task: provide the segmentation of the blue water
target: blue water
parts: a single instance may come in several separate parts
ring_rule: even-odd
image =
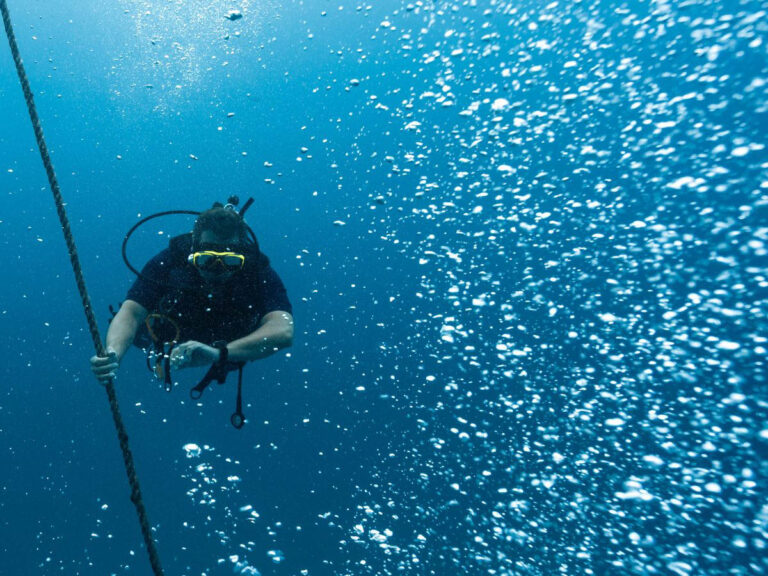
[[[288,289],[297,323],[294,347],[246,368],[246,426],[238,432],[228,423],[235,399],[234,382],[210,389],[197,403],[187,395],[200,373],[182,374],[170,395],[147,372],[140,350],[131,351],[120,370],[117,391],[161,560],[168,575],[551,575],[555,574],[756,575],[768,572],[768,397],[766,393],[768,208],[766,5],[758,0],[583,2],[296,2],[120,0],[106,3],[9,0],[18,39],[65,200],[94,308],[105,332],[111,304],[119,304],[133,278],[119,256],[124,234],[141,216],[168,209],[202,210],[232,194],[256,198],[247,218]],[[0,233],[3,280],[0,298],[3,382],[0,400],[0,574],[150,574],[104,391],[89,374],[91,344],[59,225],[7,44],[0,51]],[[138,265],[193,225],[188,218],[173,217],[144,226],[129,248]]]

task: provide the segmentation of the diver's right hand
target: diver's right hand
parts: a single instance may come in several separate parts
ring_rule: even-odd
[[[111,348],[107,348],[107,356],[92,356],[90,360],[92,371],[96,377],[103,385],[111,379],[116,378],[119,365],[119,359],[115,350]]]

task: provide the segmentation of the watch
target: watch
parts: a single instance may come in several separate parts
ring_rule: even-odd
[[[216,348],[220,351],[219,359],[214,363],[219,366],[224,365],[227,361],[228,357],[228,353],[227,342],[223,340],[219,340],[214,342],[213,342],[212,346]]]

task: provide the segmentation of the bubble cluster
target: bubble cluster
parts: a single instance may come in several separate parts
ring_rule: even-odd
[[[373,388],[409,416],[389,448],[397,458],[376,468],[376,488],[361,490],[350,538],[370,551],[364,562],[350,561],[348,572],[355,573],[592,574],[754,574],[766,571],[765,474],[766,369],[768,162],[763,141],[766,104],[765,9],[755,2],[510,3],[512,2],[412,2],[381,20],[368,51],[386,73],[354,78],[352,89],[365,91],[367,112],[387,127],[368,174],[387,172],[388,190],[371,190],[368,232],[386,243],[404,267],[416,271],[412,299],[392,299],[393,314],[411,319],[407,338],[391,337],[382,348],[384,370]],[[386,88],[392,75],[397,75],[398,89]],[[359,159],[367,157],[361,136]]]
[[[194,443],[188,443],[183,448],[188,459],[192,459],[189,469],[183,476],[191,485],[187,492],[191,502],[201,512],[198,516],[203,526],[209,530],[210,539],[220,555],[216,565],[231,565],[233,572],[237,574],[248,574],[257,576],[261,573],[247,560],[246,552],[253,556],[261,552],[253,541],[240,541],[239,523],[255,525],[260,516],[251,504],[242,503],[245,496],[240,491],[241,478],[237,473],[239,461],[221,456],[212,446],[205,445],[201,447]],[[197,521],[190,519],[184,523],[185,527],[197,530]],[[223,467],[229,472],[224,479],[220,481],[219,472]],[[270,555],[275,563],[280,556]]]
[[[258,36],[265,21],[274,17],[274,6],[269,3],[260,3],[257,11],[250,0],[239,0],[237,9],[231,8],[232,3],[224,2],[193,3],[177,0],[161,3],[144,0],[120,0],[125,18],[130,18],[135,31],[130,52],[125,53],[114,63],[111,73],[114,97],[119,99],[126,94],[143,92],[151,94],[155,102],[154,112],[165,114],[185,104],[191,96],[205,90],[217,77],[218,71],[229,65],[229,59],[237,54],[239,36]],[[210,56],[210,46],[219,46],[218,56]]]

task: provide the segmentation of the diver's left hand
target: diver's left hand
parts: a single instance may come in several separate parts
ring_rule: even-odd
[[[170,360],[171,367],[174,369],[180,369],[208,365],[217,362],[220,356],[220,352],[218,349],[196,341],[187,341],[174,347],[171,353]]]

